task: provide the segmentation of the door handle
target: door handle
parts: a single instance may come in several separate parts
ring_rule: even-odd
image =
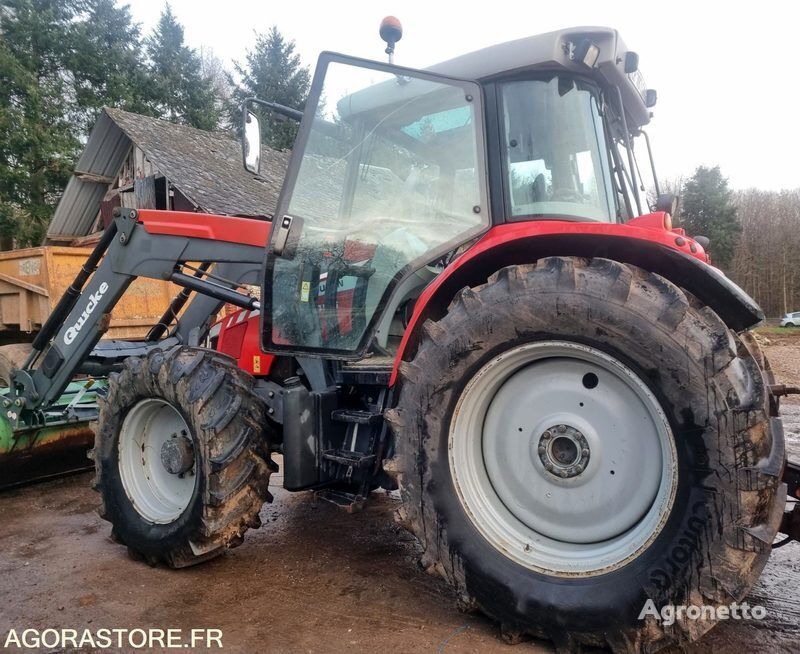
[[[272,249],[275,256],[285,256],[285,258],[292,258],[295,254],[299,239],[299,232],[302,228],[303,222],[302,218],[284,215],[275,233],[272,244]]]

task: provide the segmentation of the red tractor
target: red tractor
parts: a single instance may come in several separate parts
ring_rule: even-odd
[[[94,446],[98,488],[116,539],[146,561],[180,568],[207,560],[240,543],[248,528],[258,527],[275,453],[281,453],[285,488],[292,491],[311,489],[346,508],[359,508],[377,487],[401,490],[400,518],[419,541],[422,565],[452,586],[464,602],[494,618],[509,637],[544,636],[564,647],[586,644],[633,652],[692,641],[715,623],[681,616],[671,625],[640,615],[644,605],[725,605],[741,600],[757,580],[779,531],[798,538],[798,511],[784,515],[788,489],[797,496],[798,468],[787,467],[774,383],[750,330],[764,318],[754,301],[708,262],[704,238],[693,239],[671,224],[672,197],[662,195],[649,207],[633,151],[657,96],[643,86],[637,57],[611,28],[575,28],[504,43],[420,71],[329,53],[321,54],[304,113],[256,100],[272,112],[302,119],[275,218],[270,224],[239,218],[121,209],[79,277],[34,343],[35,353],[14,376],[5,404],[9,420],[36,420],[78,372],[111,375]],[[99,341],[107,315],[136,275],[170,279],[185,288],[144,342]],[[259,119],[248,108],[243,126],[245,166],[258,175]],[[223,302],[243,309],[211,326]],[[400,30],[388,23],[382,31],[392,49]],[[246,285],[261,285],[260,297],[245,292]]]

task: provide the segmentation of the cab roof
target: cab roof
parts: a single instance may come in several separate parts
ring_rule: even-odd
[[[427,71],[455,78],[479,81],[486,81],[513,76],[528,72],[551,71],[567,71],[591,76],[608,85],[619,87],[629,122],[636,126],[643,126],[650,121],[650,111],[645,105],[632,75],[624,73],[625,57],[628,50],[616,29],[605,27],[589,27],[568,28],[515,40],[487,47],[431,66]],[[600,53],[595,68],[591,69],[580,62],[571,60],[569,56],[569,44],[576,45],[587,40],[599,46]]]

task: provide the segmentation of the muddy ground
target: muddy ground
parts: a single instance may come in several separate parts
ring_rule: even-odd
[[[310,494],[289,494],[283,491],[279,474],[272,477],[276,502],[262,511],[263,528],[250,533],[242,546],[205,565],[180,571],[149,567],[128,558],[124,548],[109,540],[109,526],[96,515],[97,496],[89,488],[89,473],[0,494],[0,651],[8,629],[51,628],[213,628],[222,629],[224,652],[371,652],[524,653],[553,651],[548,643],[534,641],[513,646],[503,644],[495,627],[483,617],[461,614],[443,585],[417,568],[409,536],[391,521],[397,500],[381,492],[361,514],[348,515],[325,503],[313,502]],[[691,654],[800,652],[800,544],[776,550],[747,602],[766,606],[769,616],[762,622],[725,622],[689,650]],[[768,354],[780,382],[800,385],[800,339],[800,335],[769,337]],[[784,402],[785,426],[792,457],[800,459],[800,401]]]

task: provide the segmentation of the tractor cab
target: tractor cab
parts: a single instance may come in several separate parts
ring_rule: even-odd
[[[487,48],[421,71],[329,53],[321,54],[276,213],[263,284],[263,345],[268,351],[358,359],[370,348],[393,351],[403,333],[402,317],[408,303],[459,253],[459,249],[499,223],[543,220],[618,223],[643,213],[630,140],[648,121],[655,94],[643,89],[636,54],[628,52],[614,29],[588,28],[555,32]],[[260,132],[256,116],[248,111],[245,126],[245,165],[255,172]]]

